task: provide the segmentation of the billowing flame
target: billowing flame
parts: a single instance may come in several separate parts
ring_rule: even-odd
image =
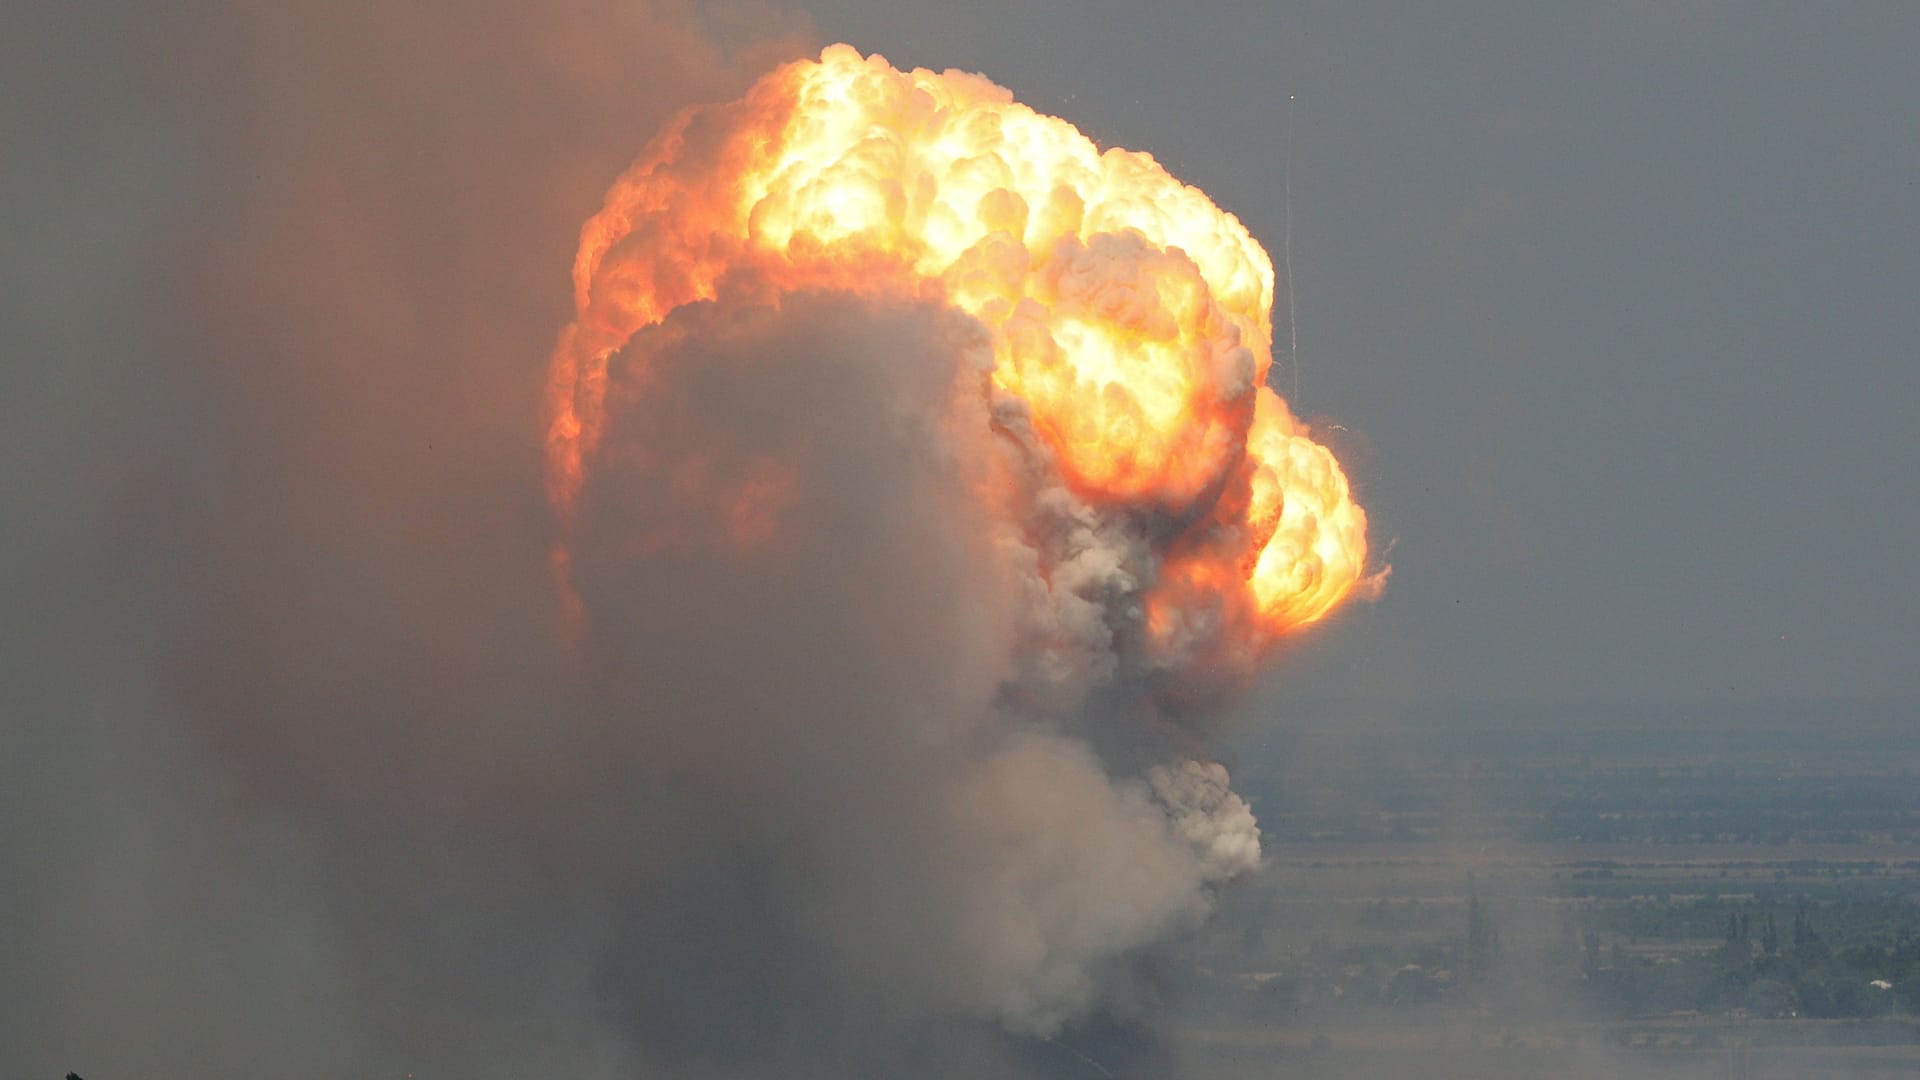
[[[574,271],[577,317],[557,347],[550,378],[549,490],[563,521],[569,518],[603,429],[608,359],[637,332],[732,287],[776,296],[800,290],[844,290],[870,296],[941,301],[978,321],[991,341],[993,391],[1023,403],[1065,486],[1089,507],[1153,519],[1160,562],[1138,603],[1144,639],[1163,651],[1206,640],[1255,656],[1281,634],[1322,618],[1364,582],[1367,523],[1336,460],[1264,383],[1271,360],[1273,264],[1240,222],[1142,153],[1101,149],[1067,122],[1036,113],[984,78],[960,72],[896,71],[884,59],[837,46],[768,74],[738,103],[687,112],[655,140],[586,226]],[[735,541],[771,543],[784,490],[773,473],[731,507]]]

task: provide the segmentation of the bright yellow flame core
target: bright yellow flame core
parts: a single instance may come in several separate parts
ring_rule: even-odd
[[[1324,616],[1360,582],[1366,555],[1366,522],[1337,463],[1263,384],[1271,361],[1272,260],[1239,222],[1143,153],[1100,149],[1067,122],[1035,113],[982,76],[899,70],[840,44],[767,75],[739,103],[686,113],[653,143],[585,228],[575,270],[577,321],[557,347],[550,387],[550,487],[565,516],[601,428],[606,358],[633,334],[685,304],[716,297],[724,277],[749,275],[771,289],[829,288],[884,295],[939,297],[981,322],[993,343],[995,387],[1024,401],[1070,486],[1090,503],[1128,504],[1196,520],[1169,553],[1163,589],[1147,598],[1149,632],[1172,635],[1201,608],[1261,642]]]

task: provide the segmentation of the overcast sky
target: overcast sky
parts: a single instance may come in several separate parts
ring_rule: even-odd
[[[1920,434],[1920,5],[1631,1],[1593,5],[1510,3],[897,4],[888,0],[813,0],[820,34],[882,52],[897,64],[978,69],[1107,143],[1148,150],[1242,218],[1279,257],[1287,97],[1297,94],[1292,169],[1304,411],[1351,427],[1350,453],[1381,543],[1395,541],[1391,590],[1306,651],[1291,684],[1316,695],[1711,699],[1842,697],[1884,702],[1920,697]]]

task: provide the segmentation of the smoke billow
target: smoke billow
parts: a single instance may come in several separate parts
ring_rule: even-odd
[[[552,14],[506,5],[272,5],[107,23],[66,46],[126,65],[111,80],[46,86],[98,95],[111,153],[75,165],[97,188],[30,179],[73,228],[115,208],[115,184],[155,183],[120,250],[69,257],[87,288],[44,288],[49,310],[22,322],[61,365],[29,385],[18,506],[40,517],[6,552],[23,603],[8,630],[7,830],[0,853],[9,984],[0,1001],[0,1058],[9,1073],[131,1075],[1073,1076],[1088,1066],[1051,1037],[1119,1038],[1148,1008],[1140,952],[1204,919],[1211,886],[1258,862],[1258,828],[1219,766],[1201,762],[1159,679],[1209,677],[1168,660],[1170,639],[1206,639],[1205,559],[1249,544],[1241,524],[1213,518],[1258,500],[1262,473],[1232,449],[1177,508],[1116,512],[1067,475],[1046,418],[993,382],[999,329],[924,294],[764,286],[747,267],[714,295],[676,307],[608,349],[592,456],[557,527],[543,485],[543,356],[566,315],[565,264],[585,208],[676,107],[735,96],[795,43],[724,50],[678,6],[588,2]],[[1163,578],[1178,595],[1173,636],[1157,631],[1147,593]]]
[[[608,753],[627,762],[611,779],[703,809],[683,845],[691,858],[735,865],[765,858],[764,880],[840,993],[931,1016],[969,1016],[1044,1035],[1096,1003],[1103,972],[1133,948],[1195,921],[1207,908],[1202,886],[1257,861],[1257,833],[1243,804],[1222,791],[1195,791],[1190,778],[1114,783],[1089,745],[1001,700],[1023,676],[1022,612],[1036,586],[1022,540],[983,502],[986,476],[1010,447],[991,428],[978,326],[941,308],[830,295],[789,297],[779,308],[724,303],[687,309],[635,341],[612,370],[610,419],[583,502],[574,569],[589,626],[590,679],[610,720]]]

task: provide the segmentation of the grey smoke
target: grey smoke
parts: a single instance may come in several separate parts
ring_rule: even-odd
[[[1043,1036],[1097,1003],[1104,974],[1134,949],[1196,922],[1208,908],[1204,887],[1257,862],[1257,829],[1216,766],[1156,771],[1148,781],[1111,781],[1091,746],[1003,699],[1011,685],[1043,677],[1024,666],[1033,649],[1021,611],[1039,593],[1024,539],[978,504],[973,475],[1009,447],[990,425],[981,333],[969,320],[931,308],[880,309],[850,298],[798,296],[774,308],[739,304],[699,305],[638,336],[611,367],[610,422],[587,493],[577,565],[593,650],[591,675],[630,764],[614,778],[710,811],[682,844],[687,857],[736,865],[769,851],[766,878],[844,999],[867,997],[920,1015],[972,1017]],[[798,493],[779,508],[781,541],[774,551],[741,550],[725,533],[732,496],[772,462]],[[1016,700],[1062,700],[1059,689]]]
[[[688,1076],[1084,1075],[1085,1063],[1044,1040],[1058,1033],[1113,1042],[1150,1008],[1141,950],[1204,919],[1210,886],[1258,860],[1249,810],[1143,700],[1116,630],[1143,569],[1142,539],[1052,486],[1014,407],[988,394],[970,325],[942,311],[822,296],[688,309],[629,349],[631,385],[615,385],[606,467],[585,491],[577,566],[591,631],[577,648],[558,625],[538,445],[541,359],[564,317],[573,234],[604,186],[674,107],[730,95],[805,32],[729,52],[684,7],[588,1],[551,13],[507,5],[246,5],[145,17],[110,6],[34,13],[4,47],[9,77],[7,206],[23,213],[7,272],[4,690],[0,764],[0,1070],[10,1075],[523,1075]],[[707,508],[672,479],[698,468],[722,490],[754,483],[773,467],[805,496],[763,507],[796,542],[749,558],[698,532]],[[968,473],[999,455],[1032,474],[1039,542],[974,506]]]

